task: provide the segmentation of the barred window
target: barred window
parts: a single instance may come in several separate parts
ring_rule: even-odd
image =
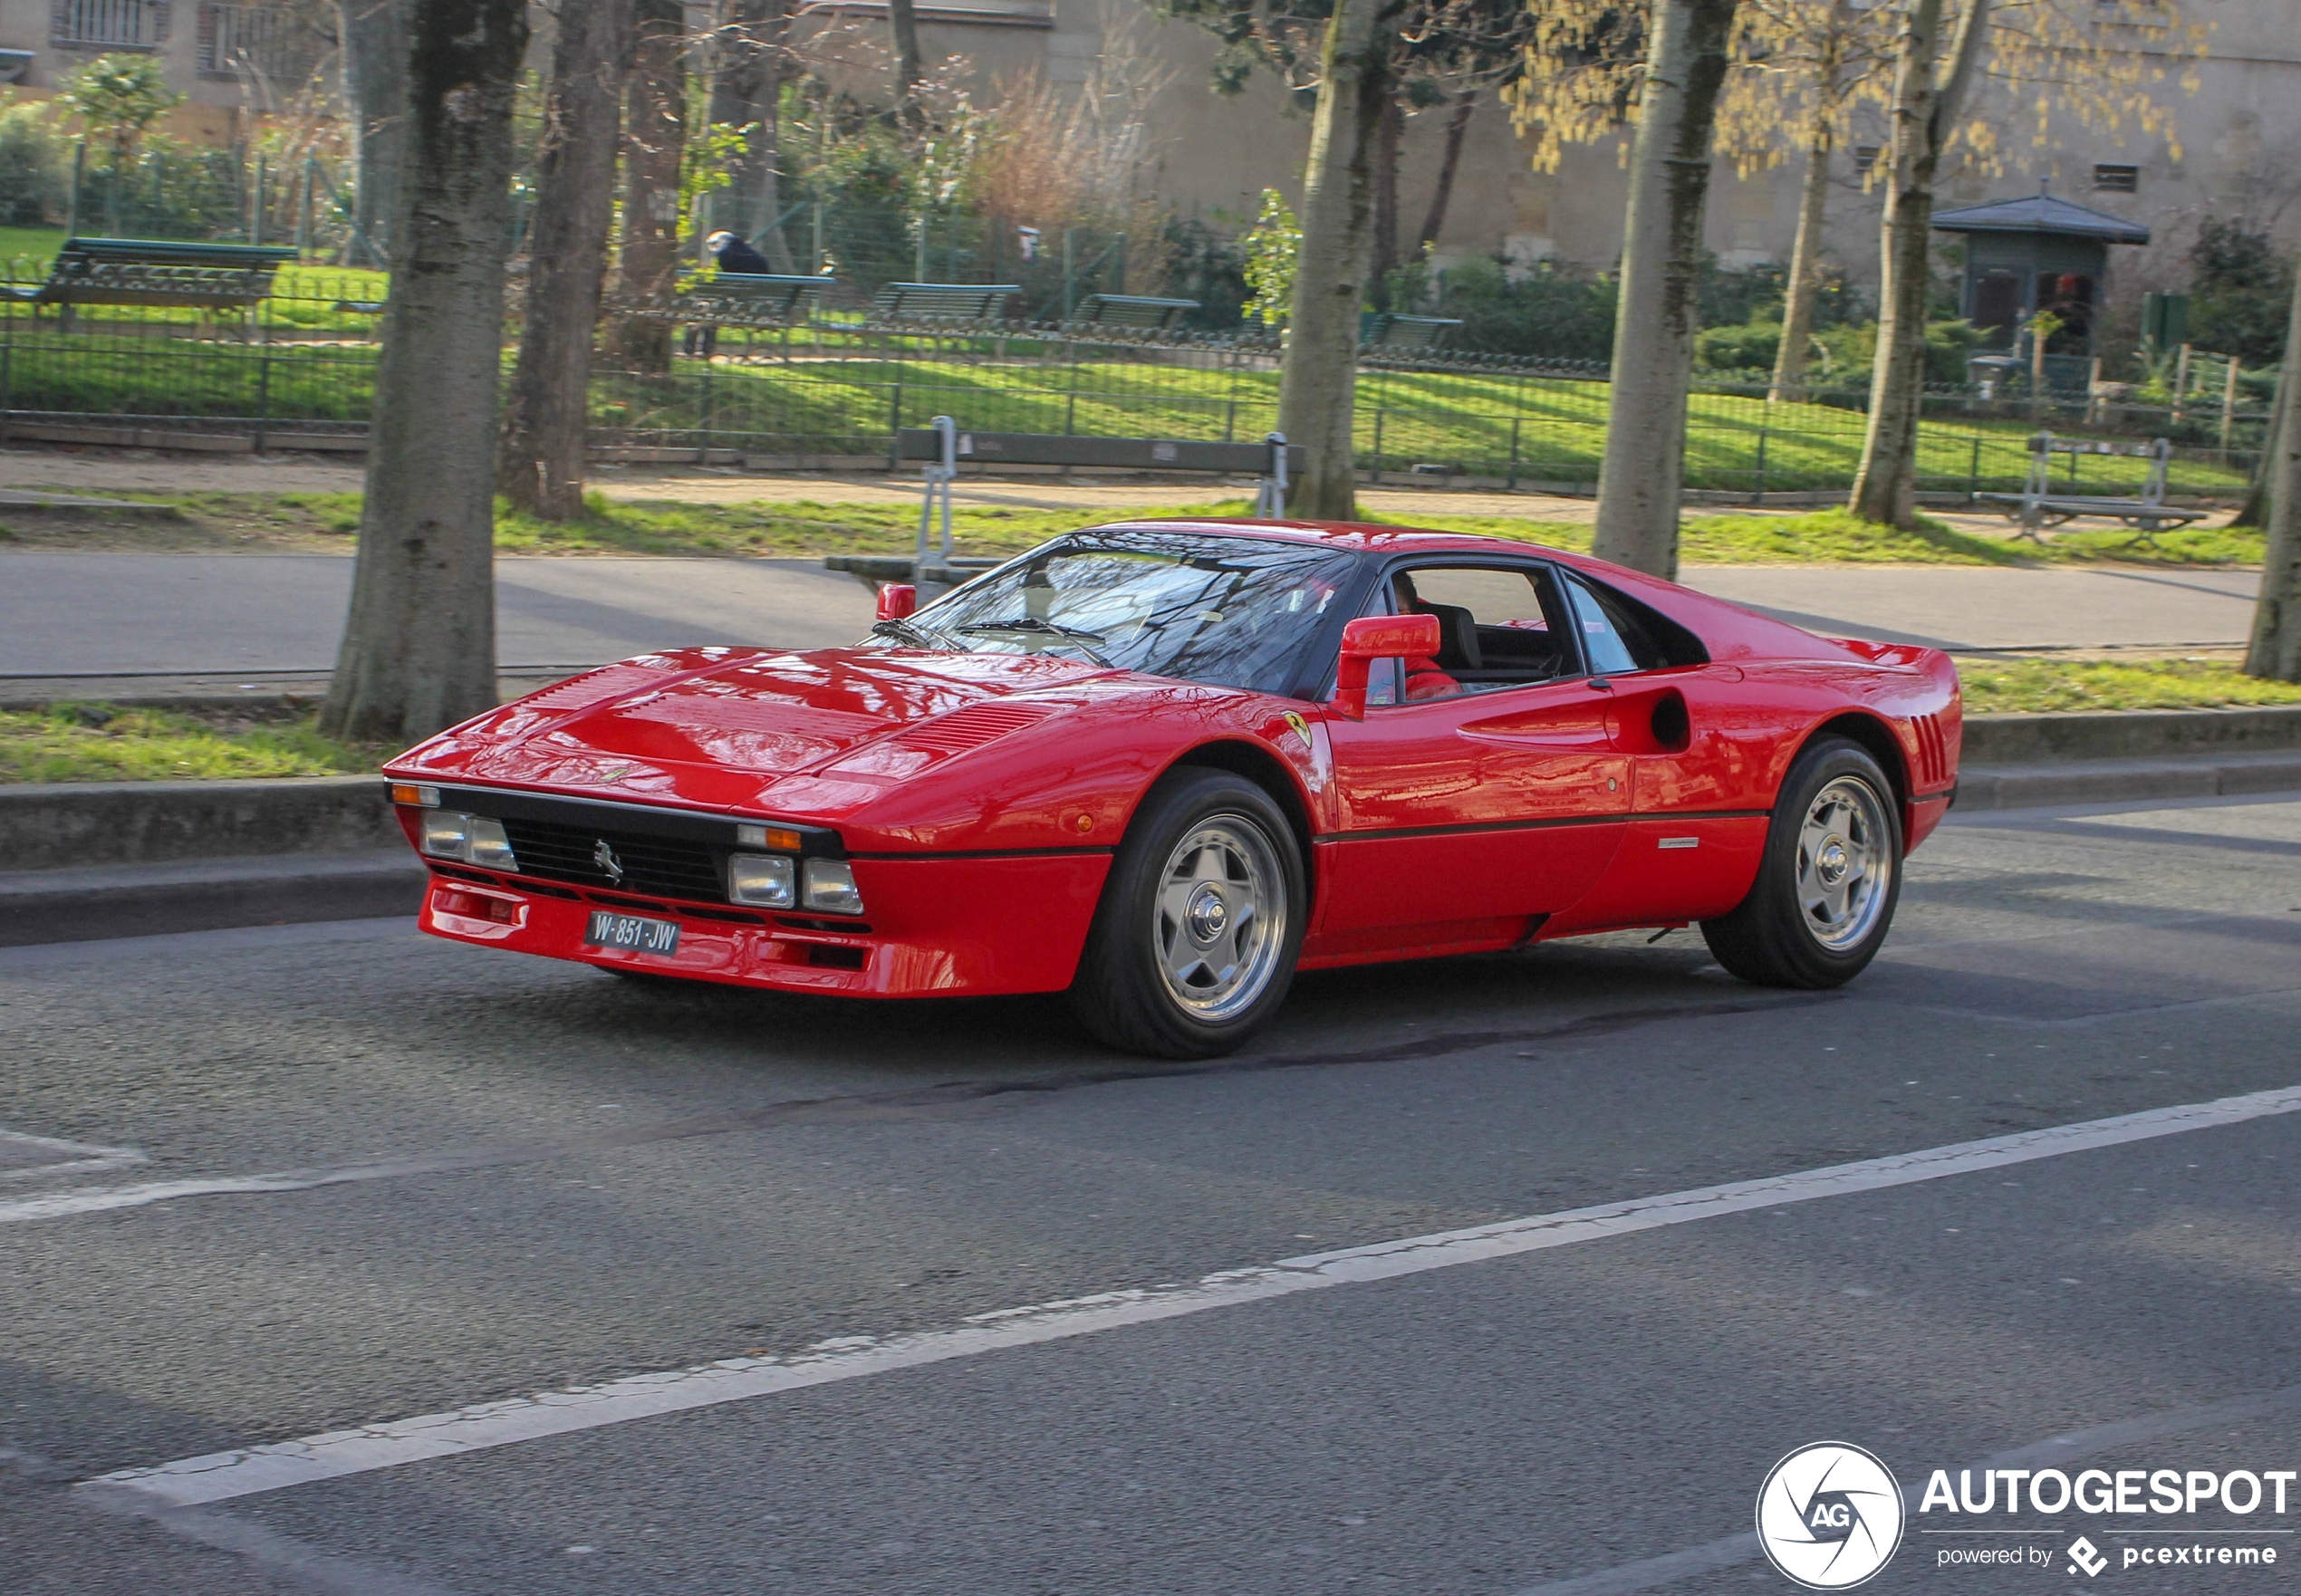
[[[2133,165],[2097,164],[2093,168],[2093,186],[2095,190],[2125,193],[2137,192],[2138,168]]]
[[[143,51],[154,50],[168,39],[171,7],[168,0],[53,0],[51,44],[62,48]]]
[[[218,78],[258,75],[283,89],[294,89],[307,81],[330,42],[312,20],[308,8],[252,0],[203,0],[199,14],[198,66],[202,76]]]
[[[1873,144],[1859,144],[1853,149],[1853,165],[1857,174],[1866,177],[1874,169],[1882,153],[1881,146]]]

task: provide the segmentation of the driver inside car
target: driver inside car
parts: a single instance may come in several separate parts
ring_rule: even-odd
[[[1464,690],[1459,681],[1443,669],[1434,658],[1413,657],[1404,659],[1405,699],[1410,702],[1459,696]],[[1410,574],[1401,572],[1391,579],[1392,612],[1401,614],[1437,613],[1420,601]]]

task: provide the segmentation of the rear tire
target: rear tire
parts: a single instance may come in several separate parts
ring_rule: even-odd
[[[1074,1012],[1086,1030],[1114,1049],[1180,1061],[1218,1056],[1238,1047],[1285,1001],[1304,933],[1307,898],[1299,845],[1286,816],[1262,788],[1225,771],[1185,767],[1164,778],[1143,801],[1115,857],[1071,993]]]
[[[1728,915],[1702,922],[1701,930],[1711,952],[1729,973],[1757,985],[1806,989],[1834,987],[1850,980],[1868,965],[1886,938],[1897,904],[1903,850],[1900,813],[1891,784],[1871,754],[1848,739],[1831,737],[1814,744],[1794,764],[1775,807],[1757,881],[1744,901]]]

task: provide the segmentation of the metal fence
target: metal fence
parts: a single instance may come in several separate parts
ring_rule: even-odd
[[[1203,440],[1256,439],[1276,425],[1278,349],[1268,338],[1018,323],[994,328],[876,325],[856,312],[833,312],[785,331],[723,332],[715,357],[676,356],[668,372],[598,371],[589,397],[594,443],[775,466],[891,459],[893,432],[948,413],[968,429]],[[0,315],[0,428],[30,437],[96,424],[242,435],[260,447],[341,447],[364,432],[371,399],[384,282],[379,274],[287,268],[273,297],[244,312],[83,306],[68,331],[57,312],[13,300]],[[1589,491],[1603,455],[1608,389],[1603,368],[1500,356],[1369,350],[1361,361],[1356,417],[1358,464],[1377,479]],[[1921,430],[1920,490],[1933,495],[2018,490],[2036,429],[2105,438],[2173,437],[2172,494],[2229,496],[2244,491],[2262,442],[2263,408],[2160,407],[2080,395],[1985,396],[1976,389],[1930,389]],[[1861,453],[1865,399],[1860,392],[1817,392],[1800,404],[1770,403],[1762,385],[1706,380],[1690,399],[1685,486],[1738,497],[1845,490]],[[2070,455],[2055,466],[2073,493],[2133,493],[2146,466],[2128,457]]]

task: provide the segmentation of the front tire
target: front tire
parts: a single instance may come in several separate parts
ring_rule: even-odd
[[[1293,829],[1278,806],[1261,787],[1223,771],[1185,768],[1164,778],[1143,802],[1113,861],[1070,995],[1079,1020],[1097,1039],[1123,1051],[1177,1060],[1217,1057],[1239,1046],[1282,1004],[1295,971],[1307,905],[1303,863]]]
[[[1702,933],[1712,953],[1728,972],[1755,985],[1808,989],[1834,987],[1850,980],[1869,964],[1886,938],[1898,900],[1903,834],[1891,784],[1871,754],[1852,741],[1833,737],[1814,744],[1794,764],[1775,808],[1757,881],[1746,899],[1727,916],[1702,922]]]

